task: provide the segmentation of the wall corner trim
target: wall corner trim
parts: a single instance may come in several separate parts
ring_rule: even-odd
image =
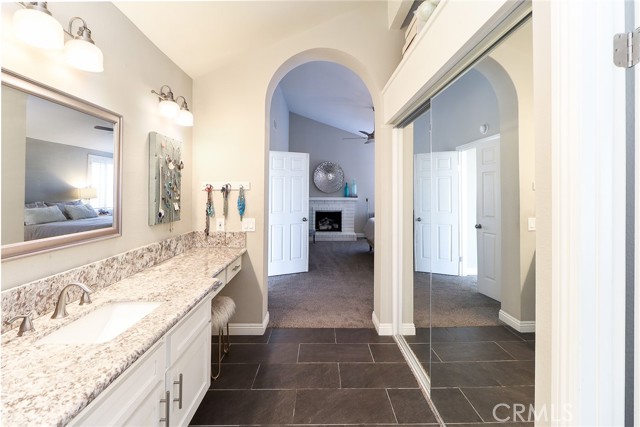
[[[499,312],[499,320],[521,333],[535,333],[535,321],[522,321],[514,317],[501,309]]]
[[[372,321],[374,325],[376,330],[380,336],[392,336],[393,334],[393,328],[391,323],[380,323],[378,318],[375,312],[372,312]]]
[[[229,323],[229,335],[263,335],[265,332],[269,323],[269,312],[267,312],[262,322],[263,323]]]
[[[411,336],[416,335],[416,328],[414,323],[402,323],[400,327],[400,335],[404,335],[403,336],[407,335]]]

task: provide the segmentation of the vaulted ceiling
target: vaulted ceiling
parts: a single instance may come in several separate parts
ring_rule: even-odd
[[[190,76],[195,79],[231,62],[343,14],[365,6],[368,0],[346,1],[325,0],[253,1],[224,1],[115,2],[116,6],[163,52]],[[325,62],[313,62],[296,68],[282,80],[282,88],[291,112],[360,135],[359,130],[372,131],[374,123],[371,97],[363,83],[353,72],[339,65]]]

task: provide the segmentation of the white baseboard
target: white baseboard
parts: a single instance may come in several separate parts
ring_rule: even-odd
[[[414,323],[403,323],[401,326],[400,331],[400,335],[416,335],[416,328]]]
[[[519,332],[524,333],[531,333],[535,332],[535,321],[521,321],[512,316],[506,312],[500,309],[499,314],[499,319],[506,324]]]
[[[229,335],[262,335],[265,333],[267,326],[269,322],[269,312],[267,312],[262,322],[263,323],[229,323]]]
[[[381,324],[379,321],[375,312],[372,312],[372,321],[374,325],[376,330],[380,336],[389,336],[393,335],[393,331],[392,324],[390,323],[385,323]]]

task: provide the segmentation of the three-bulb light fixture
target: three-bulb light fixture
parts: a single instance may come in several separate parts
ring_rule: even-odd
[[[47,6],[47,2],[19,2],[23,9],[17,10],[13,17],[13,26],[17,38],[30,45],[45,49],[64,49],[64,57],[67,63],[75,68],[92,72],[103,72],[103,53],[95,44],[91,37],[91,32],[82,18],[78,17],[71,18],[68,25],[68,31],[63,29],[62,25],[53,17]],[[73,32],[73,24],[79,21],[80,25],[75,36]],[[64,33],[69,35],[72,39],[64,43]]]
[[[178,96],[175,100],[171,88],[167,85],[163,85],[160,89],[160,93],[153,90],[150,92],[157,95],[159,99],[159,109],[161,115],[167,118],[175,119],[177,125],[190,127],[193,126],[194,122],[193,114],[189,111],[185,96]],[[179,104],[180,98],[182,100]]]

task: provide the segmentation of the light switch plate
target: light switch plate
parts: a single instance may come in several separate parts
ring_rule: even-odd
[[[221,231],[221,232],[225,231],[225,219],[223,218],[216,218],[216,231]]]
[[[249,232],[255,232],[255,218],[243,218],[242,223],[242,231]]]
[[[536,218],[534,217],[529,217],[528,220],[528,231],[535,231],[536,229]]]

